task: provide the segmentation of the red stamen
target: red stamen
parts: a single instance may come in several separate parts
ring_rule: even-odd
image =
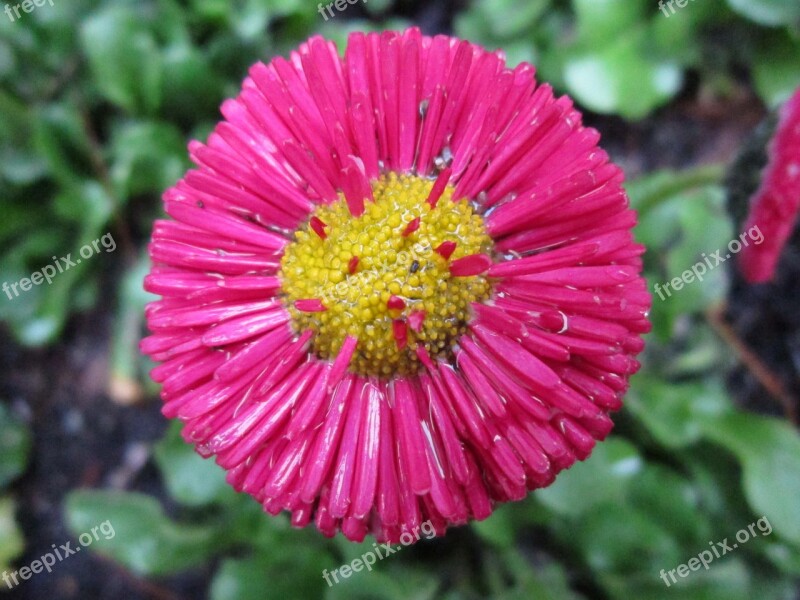
[[[457,245],[456,242],[450,241],[443,241],[439,246],[434,249],[434,251],[442,256],[445,260],[449,260],[449,259],[455,250]]]
[[[395,319],[392,323],[393,334],[397,344],[398,349],[402,350],[407,344],[407,330],[406,323],[400,319]]]
[[[315,216],[312,216],[310,222],[310,228],[322,239],[326,239],[327,235],[324,229],[328,226],[323,221]]]
[[[454,276],[473,276],[481,274],[488,270],[493,263],[491,258],[484,254],[474,254],[466,256],[454,261],[450,265],[450,273]]]
[[[348,272],[353,275],[356,271],[359,263],[359,257],[357,256],[353,256],[350,260],[348,264]]]
[[[427,313],[423,310],[418,311],[413,311],[408,317],[408,322],[410,326],[415,332],[419,332],[422,328],[423,323]]]
[[[392,310],[401,310],[405,308],[406,304],[404,300],[398,296],[392,295],[387,302],[387,307]]]
[[[419,229],[420,223],[420,217],[417,217],[408,223],[402,234],[403,237],[408,237],[412,233]]]
[[[320,299],[301,299],[294,302],[296,309],[302,312],[323,312],[327,310],[327,309],[324,305]]]
[[[449,181],[452,171],[452,167],[448,167],[441,171],[436,180],[426,201],[430,205],[431,209],[435,208]]]

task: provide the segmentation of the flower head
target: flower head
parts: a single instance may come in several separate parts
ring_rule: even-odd
[[[253,496],[272,514],[288,509],[295,527],[314,523],[325,534],[360,540],[369,532],[387,542],[429,520],[440,534],[450,525],[488,517],[496,503],[523,498],[528,491],[551,483],[559,471],[584,458],[614,426],[607,413],[619,409],[647,330],[650,298],[640,274],[642,249],[629,232],[636,220],[621,186],[622,173],[597,146],[598,132],[584,127],[569,98],[555,98],[549,85],[537,85],[532,66],[506,67],[502,55],[447,36],[425,37],[414,28],[402,33],[351,34],[343,59],[332,43],[315,36],[288,58],[253,66],[239,96],[222,104],[224,118],[204,145],[194,141],[189,148],[197,167],[165,194],[165,209],[172,219],[156,222],[150,249],[154,266],[144,285],[164,298],[147,307],[150,335],[141,347],[160,364],[152,375],[162,385],[163,413],[184,422],[183,437],[228,470],[228,482]]]
[[[784,246],[793,232],[800,209],[800,87],[781,110],[775,133],[768,146],[768,163],[764,172],[761,185],[751,201],[751,206],[745,230],[757,229],[763,236],[763,243],[744,247],[740,259],[740,267],[745,278],[752,283],[762,283],[772,279]]]

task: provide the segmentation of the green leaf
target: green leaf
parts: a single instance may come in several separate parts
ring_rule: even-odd
[[[683,82],[682,72],[678,65],[670,62],[654,63],[643,57],[641,49],[637,47],[635,37],[619,39],[616,43],[593,52],[573,55],[564,63],[564,77],[569,90],[581,104],[593,111],[606,114],[617,113],[629,119],[641,119],[654,109],[665,103],[679,91]]]
[[[247,41],[256,39],[261,36],[265,35],[272,14],[267,0],[247,0],[242,3],[232,12],[231,19],[231,24],[238,37]]]
[[[693,487],[698,496],[700,505],[713,521],[714,526],[719,535],[728,535],[730,523],[747,523],[752,517],[752,511],[745,498],[741,486],[741,467],[737,458],[722,447],[704,438],[699,442],[683,449],[673,451],[671,457],[682,466],[692,482]]]
[[[489,518],[472,524],[472,527],[480,537],[486,541],[502,548],[508,548],[513,546],[516,536],[517,529],[515,524],[518,505],[508,504],[504,504],[496,509]]]
[[[553,562],[543,562],[541,557],[537,556],[536,564],[532,565],[519,551],[509,550],[497,556],[497,562],[501,562],[516,580],[516,586],[493,596],[495,600],[529,600],[533,597],[537,600],[579,600],[579,596],[570,589],[564,569],[560,564]],[[502,578],[502,573],[497,575]]]
[[[34,109],[27,106],[11,95],[0,89],[0,178],[18,185],[23,185],[31,183],[43,177],[47,172],[47,161],[34,150],[32,142],[35,125]]]
[[[46,160],[51,175],[63,185],[68,186],[78,183],[84,178],[90,175],[90,145],[81,115],[77,109],[65,102],[53,104],[37,109],[35,117],[34,137],[36,150]]]
[[[146,193],[159,194],[176,183],[189,166],[184,136],[175,126],[166,123],[143,121],[126,123],[114,129],[110,145],[111,161],[111,178],[117,193],[122,199]]]
[[[647,17],[649,5],[643,0],[572,0],[573,8],[575,12],[579,38],[588,45],[604,45],[615,38],[620,32],[634,28]]]
[[[15,518],[15,507],[14,503],[10,497],[4,496],[0,498],[0,571],[4,572],[11,567],[11,562],[22,554],[24,549],[24,538]]]
[[[703,52],[702,43],[703,38],[701,34],[703,26],[717,24],[724,18],[718,5],[718,0],[713,0],[701,3],[695,2],[690,9],[683,11],[674,18],[663,16],[663,11],[658,13],[652,21],[649,33],[650,39],[648,44],[654,56],[664,60],[678,61],[683,67],[692,67],[703,66],[707,59]]]
[[[600,113],[617,113],[629,119],[640,119],[675,95],[681,88],[683,81],[681,63],[670,53],[660,52],[654,42],[659,40],[658,32],[661,16],[651,16],[643,0],[626,1],[622,0],[575,0],[578,36],[564,55],[563,66],[564,81],[569,91],[585,107]]]
[[[513,0],[492,0],[473,4],[475,16],[491,34],[495,39],[507,39],[522,35],[530,31],[536,22],[550,6],[551,0],[532,0],[523,4]],[[508,17],[513,13],[513,18]]]
[[[303,12],[307,8],[307,4],[302,1],[304,0],[257,0],[269,8],[273,15],[283,17],[287,15]]]
[[[690,383],[673,383],[660,378],[640,374],[631,380],[631,388],[626,398],[626,409],[642,422],[654,438],[662,445],[668,448],[678,448],[687,446],[700,439],[704,432],[705,423],[712,423],[727,414],[732,410],[727,394],[718,381],[713,380]]]
[[[666,571],[677,569],[679,564],[685,564],[696,553],[683,556],[677,562],[658,564],[648,571],[644,571],[633,576],[604,572],[600,573],[601,582],[612,600],[628,600],[632,598],[644,598],[648,600],[718,600],[750,600],[755,597],[765,600],[769,598],[779,600],[776,596],[764,595],[765,590],[752,584],[746,563],[742,559],[726,557],[725,562],[711,564],[708,571],[701,568],[695,572],[689,571],[686,578],[680,578],[675,571],[675,583]],[[663,568],[669,587],[659,575]]]
[[[79,181],[72,185],[63,187],[53,200],[53,211],[62,221],[72,221],[80,226],[83,239],[78,238],[75,242],[78,246],[91,242],[99,236],[114,213],[116,208],[115,200],[101,183],[95,180],[88,179]]]
[[[764,546],[764,554],[782,571],[796,576],[800,576],[800,551],[788,544],[777,541],[774,538],[769,545]]]
[[[181,427],[179,423],[173,423],[167,434],[155,447],[154,452],[156,460],[171,496],[181,503],[188,506],[204,506],[224,499],[228,499],[235,494],[225,480],[225,472],[211,460],[205,460],[195,452],[193,447],[185,442],[180,435]]]
[[[5,404],[0,403],[0,490],[24,472],[28,463],[32,442],[30,434],[26,426],[12,416]]]
[[[789,0],[727,0],[730,7],[737,12],[757,23],[769,26],[800,26],[800,4]]]
[[[153,31],[156,38],[161,41],[168,43],[179,45],[184,45],[189,44],[191,39],[190,28],[190,21],[193,17],[183,5],[185,3],[180,0],[156,0],[158,19],[153,22]]]
[[[4,255],[4,259],[0,266],[0,277],[11,285],[12,291],[16,291],[20,294],[0,303],[0,319],[7,322],[15,336],[22,344],[35,346],[52,340],[62,326],[69,303],[64,301],[65,296],[58,296],[59,301],[52,312],[48,312],[45,307],[46,299],[54,292],[51,285],[34,286],[27,292],[18,287],[13,289],[13,284],[30,277],[33,270],[42,268],[42,264],[51,262],[47,253],[64,245],[67,237],[65,231],[48,224],[33,222],[41,227],[34,229],[20,229],[27,234],[14,243]],[[68,275],[60,274],[61,279]],[[52,280],[54,285],[58,278]]]
[[[757,50],[753,59],[753,72],[756,88],[762,99],[772,107],[776,107],[785,102],[800,85],[800,40],[791,37],[785,32],[775,32],[765,38],[764,42]]]
[[[675,566],[686,558],[672,536],[665,530],[662,518],[653,519],[639,511],[616,500],[599,505],[581,517],[579,526],[561,532],[562,537],[566,537],[585,558],[591,569],[598,573],[611,573],[628,577],[645,572],[656,578],[660,568]]]
[[[733,236],[731,220],[726,211],[724,192],[720,186],[705,186],[692,191],[660,199],[657,204],[647,204],[648,208],[641,216],[636,232],[637,238],[648,246],[648,252],[645,256],[645,273],[652,287],[654,308],[652,317],[655,334],[664,341],[675,337],[676,324],[687,315],[698,314],[723,298],[726,289],[727,277],[724,262],[731,259],[727,246]],[[718,264],[712,256],[718,250],[723,263]]]
[[[80,490],[69,493],[65,503],[65,518],[72,533],[77,536],[101,526],[112,533],[103,535],[91,545],[92,550],[115,559],[135,573],[143,575],[156,575],[174,573],[205,562],[218,550],[216,542],[216,529],[210,526],[186,525],[177,523],[166,517],[159,503],[151,497],[142,494],[89,490]]]
[[[191,8],[191,12],[196,16],[213,22],[222,23],[226,22],[230,12],[230,3],[226,0],[190,0],[189,4]]]
[[[245,559],[230,559],[223,562],[212,582],[210,592],[210,600],[282,600],[286,598],[320,598],[324,589],[328,588],[323,578],[322,565],[330,564],[333,559],[327,552],[313,546],[296,544],[290,547],[288,552],[256,555]]]
[[[187,43],[170,45],[165,51],[163,57],[163,114],[181,122],[194,123],[203,118],[218,118],[218,109],[224,97],[224,81],[213,69],[203,53]]]
[[[800,521],[797,517],[797,501],[800,496],[800,438],[795,430],[787,423],[774,419],[751,414],[736,413],[704,424],[704,433],[710,439],[723,446],[738,457],[743,467],[743,485],[749,504],[757,514],[766,517],[779,535],[800,547]]]
[[[70,312],[94,304],[97,288],[91,274],[100,268],[102,259],[111,249],[100,244],[100,240],[113,241],[105,236],[104,230],[115,209],[115,202],[99,182],[92,180],[81,180],[75,184],[62,188],[46,211],[23,211],[25,226],[17,229],[18,238],[4,256],[0,269],[3,281],[16,282],[46,268],[52,269],[52,276],[7,302],[0,303],[0,319],[6,320],[15,336],[23,345],[37,346],[52,342],[62,329]],[[55,267],[65,263],[52,257],[65,257],[69,254],[76,264],[59,270]],[[91,257],[83,261],[78,255],[84,244],[93,250]],[[94,240],[98,242],[99,254],[92,246]],[[0,226],[0,238],[4,234]]]
[[[333,583],[324,596],[325,600],[433,600],[438,597],[437,592],[439,585],[438,579],[431,573],[423,571],[416,571],[406,568],[397,568],[391,576],[383,572],[374,570],[370,573],[365,570],[352,573],[346,579],[339,576],[339,583]]]
[[[112,6],[89,17],[81,26],[81,38],[83,49],[87,56],[96,87],[108,100],[129,112],[150,114],[158,108],[160,101],[160,89],[162,77],[162,60],[152,32],[148,28],[143,15],[126,6]]]
[[[647,463],[641,474],[636,478],[635,485],[631,485],[629,491],[629,501],[632,506],[655,521],[660,522],[680,544],[687,548],[691,548],[705,544],[711,534],[711,529],[706,508],[701,505],[701,499],[692,482],[670,469],[655,463]]]
[[[662,203],[670,201],[696,189],[721,184],[725,173],[726,165],[709,165],[683,171],[662,170],[650,173],[637,179],[626,182],[625,187],[629,195],[632,208],[636,209],[641,214],[645,213]]]
[[[620,438],[613,437],[596,446],[591,456],[583,462],[577,463],[568,470],[560,474],[554,483],[548,487],[535,492],[537,499],[554,512],[566,516],[577,517],[596,505],[608,501],[619,501],[624,497],[627,487],[640,471],[642,467],[642,461],[636,449],[628,442]]]
[[[10,75],[14,71],[17,66],[15,57],[9,43],[4,40],[0,40],[0,78],[4,78]]]

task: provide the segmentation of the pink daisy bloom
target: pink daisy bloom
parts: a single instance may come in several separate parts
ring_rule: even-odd
[[[161,364],[151,374],[162,386],[163,414],[182,420],[184,438],[227,470],[230,485],[255,497],[272,515],[287,510],[295,527],[313,524],[324,534],[395,542],[429,521],[439,535],[448,527],[488,517],[497,503],[524,498],[528,491],[551,484],[558,472],[585,458],[613,427],[609,412],[619,409],[649,325],[650,296],[640,275],[642,247],[631,236],[636,217],[621,186],[623,175],[598,146],[599,132],[584,127],[569,97],[555,98],[549,85],[537,85],[531,65],[507,68],[502,55],[447,36],[426,37],[413,28],[401,33],[351,34],[343,59],[332,42],[314,36],[289,57],[253,65],[238,97],[222,104],[224,118],[205,143],[188,146],[196,167],[163,196],[169,219],[155,223],[150,252],[154,266],[144,286],[164,298],[147,306],[150,335],[141,349]]]
[[[747,220],[746,231],[757,227],[763,236],[762,244],[746,246],[740,255],[740,266],[745,279],[752,283],[763,283],[773,278],[783,248],[793,232],[800,209],[800,87],[791,99],[782,107],[776,131],[768,147],[769,160],[763,175],[762,184],[751,201],[751,209]]]

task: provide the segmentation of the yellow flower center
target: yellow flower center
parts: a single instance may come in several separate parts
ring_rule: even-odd
[[[414,176],[391,173],[372,183],[374,202],[366,201],[364,213],[358,218],[352,215],[343,196],[332,204],[318,206],[308,223],[297,230],[293,241],[287,245],[281,263],[281,279],[286,304],[297,332],[313,330],[313,351],[323,359],[335,359],[347,335],[357,338],[358,344],[350,364],[351,370],[360,374],[385,376],[415,372],[421,364],[416,350],[420,344],[432,358],[450,353],[455,340],[465,330],[471,302],[487,300],[491,293],[490,283],[484,275],[456,276],[450,273],[450,265],[459,258],[479,254],[492,254],[492,241],[485,231],[483,220],[466,200],[452,201],[453,187],[448,184],[433,209],[427,201],[434,181]]]

